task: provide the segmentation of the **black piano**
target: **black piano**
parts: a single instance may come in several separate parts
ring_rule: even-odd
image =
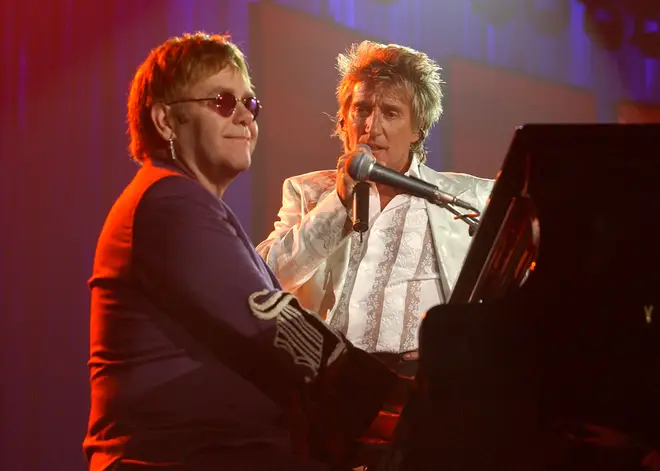
[[[660,125],[540,125],[525,125],[517,129],[449,303],[435,307],[425,316],[420,333],[420,362],[417,391],[404,410],[396,430],[395,453],[387,469],[472,471],[491,470],[542,470],[595,469],[589,459],[611,452],[610,469],[637,469],[642,455],[660,444]],[[622,432],[640,452],[634,464],[616,466],[616,451],[593,451],[602,445],[583,445],[581,439],[591,435],[584,423]]]

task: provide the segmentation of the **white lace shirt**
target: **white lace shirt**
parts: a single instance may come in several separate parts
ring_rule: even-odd
[[[370,193],[370,229],[364,235],[361,243],[359,233],[351,234],[349,267],[338,303],[329,320],[330,325],[342,331],[353,344],[367,351],[403,352],[418,348],[418,331],[422,315],[430,308],[444,301],[442,297],[438,267],[425,203],[422,199],[403,194],[395,196],[381,212],[378,191],[372,186]],[[414,161],[406,175],[419,177],[418,162]]]

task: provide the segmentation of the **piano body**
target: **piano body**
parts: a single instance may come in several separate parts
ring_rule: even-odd
[[[420,334],[420,362],[417,392],[404,409],[395,434],[395,456],[387,469],[472,471],[489,470],[566,470],[572,458],[562,451],[567,424],[588,422],[622,430],[639,442],[660,447],[660,149],[660,125],[577,124],[531,124],[517,129],[449,303],[432,308],[423,321]]]

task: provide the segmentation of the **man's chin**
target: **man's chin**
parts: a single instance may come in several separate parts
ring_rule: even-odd
[[[216,173],[230,179],[236,178],[239,174],[249,170],[251,163],[251,156],[240,155],[242,156],[234,156],[230,158],[224,158],[212,164],[215,168],[210,171]]]
[[[233,162],[232,169],[236,174],[237,175],[246,171],[250,169],[251,163],[251,159],[248,155],[248,157],[243,157]]]

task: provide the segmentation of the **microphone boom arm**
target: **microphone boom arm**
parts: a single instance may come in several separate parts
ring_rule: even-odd
[[[459,219],[466,223],[469,227],[469,235],[473,237],[479,226],[480,211],[473,206],[464,202],[457,197],[436,188],[434,190],[434,196],[425,198],[426,200],[443,208],[451,212],[456,217],[453,219]],[[470,213],[462,213],[452,206],[458,206],[464,209],[471,211]],[[426,183],[425,181],[411,175],[409,178],[417,180]]]
[[[447,203],[440,202],[434,201],[430,201],[437,205],[446,209],[455,215],[454,219],[459,219],[466,223],[469,227],[468,231],[470,236],[474,236],[479,226],[479,222],[478,218],[481,214],[477,211],[470,213],[464,214],[459,211]]]
[[[441,190],[436,186],[419,178],[412,176],[405,176],[379,165],[371,154],[371,150],[368,145],[359,144],[366,151],[351,157],[347,165],[347,173],[358,182],[370,181],[374,183],[378,183],[396,188],[408,194],[419,197],[448,210],[457,218],[468,224],[470,237],[474,235],[479,225],[480,211],[472,205],[456,196],[452,195]],[[466,214],[459,212],[455,206],[471,212]]]

